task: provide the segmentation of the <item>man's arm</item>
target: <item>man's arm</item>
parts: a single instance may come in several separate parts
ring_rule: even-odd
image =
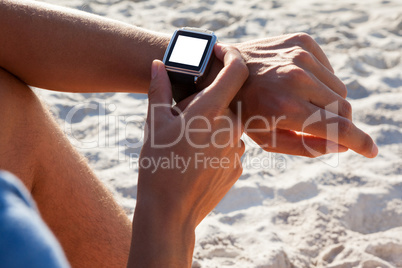
[[[123,23],[82,12],[33,1],[18,1],[0,0],[0,66],[30,85],[47,89],[72,92],[102,92],[106,91],[125,92],[137,92],[146,93],[150,82],[150,67],[153,60],[162,58],[169,41],[170,37],[157,33],[151,32]]]
[[[55,90],[73,92],[100,92],[105,91],[146,93],[150,82],[149,67],[153,59],[161,59],[169,41],[169,36],[147,31],[133,26],[86,13],[35,2],[22,0],[18,1],[0,0],[0,66],[30,85]],[[324,154],[351,149],[367,157],[376,157],[378,150],[370,136],[355,126],[351,119],[351,106],[346,100],[346,87],[334,74],[328,60],[316,42],[306,34],[295,34],[236,44],[249,68],[250,76],[234,101],[232,107],[235,111],[237,100],[242,103],[241,115],[246,127],[246,133],[266,151],[314,157]],[[222,63],[215,61],[211,74],[217,74],[222,67]],[[336,133],[327,132],[329,124],[338,126]],[[214,75],[210,75],[203,87],[214,79]],[[318,110],[317,119],[312,117]]]

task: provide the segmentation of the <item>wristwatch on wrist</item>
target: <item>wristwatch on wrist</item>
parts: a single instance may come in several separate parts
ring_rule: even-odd
[[[166,67],[172,86],[172,90],[173,98],[177,103],[189,96],[197,92],[196,85],[207,73],[212,61],[211,58],[213,54],[213,48],[217,41],[217,37],[212,31],[196,28],[185,27],[178,30],[176,30],[166,50],[163,61]]]

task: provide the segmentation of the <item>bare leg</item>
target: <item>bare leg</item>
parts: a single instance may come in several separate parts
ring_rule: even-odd
[[[0,69],[0,169],[8,170],[18,176],[31,192],[38,206],[42,216],[59,240],[70,262],[73,267],[125,267],[129,252],[131,237],[131,223],[123,211],[114,200],[112,196],[90,169],[84,158],[77,153],[44,107],[35,95],[26,85],[3,69]]]

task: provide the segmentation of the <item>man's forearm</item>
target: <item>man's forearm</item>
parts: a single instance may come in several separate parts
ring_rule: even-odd
[[[31,1],[9,1],[0,0],[0,66],[30,85],[55,90],[73,92],[102,92],[106,91],[127,92],[141,92],[146,93],[150,82],[150,67],[153,59],[161,59],[169,41],[169,36],[151,32],[126,24],[82,12]]]

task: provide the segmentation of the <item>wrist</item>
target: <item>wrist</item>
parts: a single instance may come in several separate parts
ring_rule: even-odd
[[[122,66],[127,66],[125,72],[128,78],[132,80],[130,83],[136,93],[147,93],[148,91],[151,79],[151,67],[153,60],[157,59],[162,60],[165,51],[170,41],[170,36],[166,34],[151,31],[132,26],[131,27],[131,32],[129,35],[128,44],[128,51],[125,55],[125,57],[121,62]]]
[[[129,267],[191,267],[193,250],[195,241],[195,226],[188,221],[181,218],[180,211],[174,211],[167,202],[160,202],[156,203],[149,199],[139,201],[136,206],[133,222],[132,247],[130,252]]]

